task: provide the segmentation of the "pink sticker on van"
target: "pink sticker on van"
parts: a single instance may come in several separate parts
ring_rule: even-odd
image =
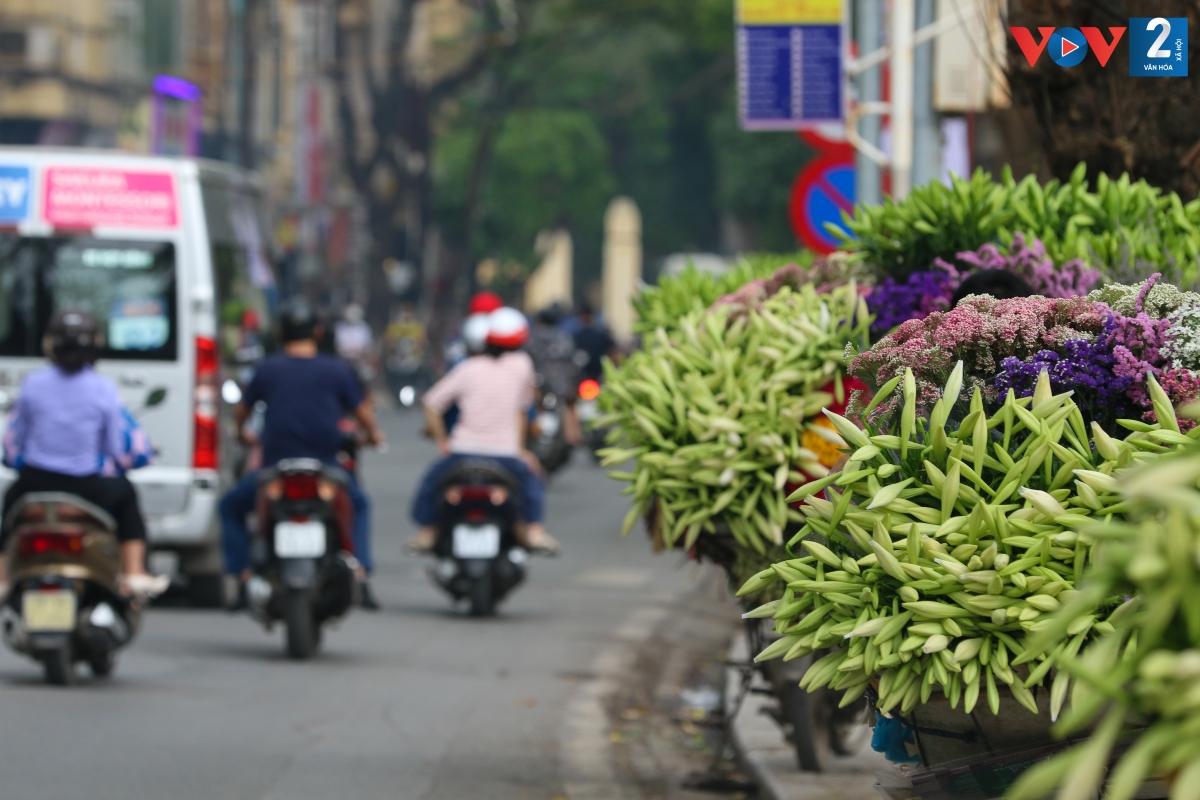
[[[175,184],[172,174],[167,172],[141,172],[99,168],[55,167],[45,170],[45,190],[43,194],[43,216],[46,222],[57,227],[86,228],[101,226],[144,228],[173,228],[179,224]]]

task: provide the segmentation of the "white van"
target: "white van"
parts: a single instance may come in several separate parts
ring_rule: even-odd
[[[40,345],[49,316],[60,307],[84,308],[98,317],[108,337],[97,368],[116,382],[129,409],[137,416],[159,452],[153,465],[131,473],[149,529],[152,569],[182,580],[195,604],[219,604],[223,585],[217,506],[222,489],[233,479],[235,462],[243,456],[232,436],[229,405],[241,396],[231,379],[269,349],[275,293],[259,190],[250,175],[230,165],[202,160],[137,156],[112,152],[53,148],[0,147],[0,410],[9,408],[25,375],[45,364]],[[166,389],[165,402],[145,409],[146,397],[155,389]],[[1,470],[0,489],[6,488],[16,475]]]

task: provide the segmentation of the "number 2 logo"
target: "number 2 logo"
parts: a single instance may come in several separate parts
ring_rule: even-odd
[[[1188,47],[1189,21],[1188,17],[1142,17],[1129,19],[1130,48],[1129,53],[1129,75],[1136,77],[1188,77]]]
[[[1150,46],[1147,54],[1147,58],[1152,58],[1163,59],[1170,58],[1171,54],[1170,50],[1160,49],[1170,35],[1171,29],[1171,24],[1167,19],[1159,17],[1151,19],[1148,23],[1146,29],[1149,32],[1159,28],[1159,35]]]

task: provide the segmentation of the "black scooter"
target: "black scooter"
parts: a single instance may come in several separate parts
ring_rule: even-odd
[[[519,481],[496,463],[483,459],[462,461],[443,481],[441,487],[441,521],[434,551],[438,563],[430,568],[430,578],[457,601],[468,600],[470,616],[483,617],[495,615],[497,605],[523,581],[529,554],[517,543],[516,530],[519,519]]]
[[[258,530],[253,543],[251,558],[254,575],[246,586],[249,610],[269,631],[275,621],[282,621],[286,629],[286,654],[293,659],[309,659],[321,644],[322,626],[345,615],[359,601],[351,537],[353,510],[346,487],[349,476],[314,459],[289,459],[259,473]]]
[[[547,477],[559,471],[569,463],[573,448],[567,441],[564,423],[565,408],[563,399],[552,392],[541,390],[533,418],[529,428],[526,445],[527,449],[535,455]]]

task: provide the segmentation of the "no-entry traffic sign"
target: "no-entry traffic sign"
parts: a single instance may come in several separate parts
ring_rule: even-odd
[[[842,226],[842,211],[852,212],[855,200],[855,171],[853,150],[848,144],[819,140],[811,134],[803,138],[818,150],[818,154],[798,175],[793,185],[789,205],[789,216],[793,232],[805,247],[822,254],[830,253],[841,243],[825,229],[825,223]]]

